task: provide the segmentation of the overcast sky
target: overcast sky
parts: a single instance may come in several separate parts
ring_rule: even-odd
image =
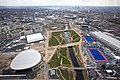
[[[0,6],[47,6],[51,5],[52,6],[56,5],[60,5],[63,6],[61,5],[72,6],[120,6],[120,0],[0,0]]]

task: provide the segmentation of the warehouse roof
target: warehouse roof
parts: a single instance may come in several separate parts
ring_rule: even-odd
[[[90,32],[102,40],[104,40],[115,46],[120,49],[120,41],[114,38],[103,33],[99,31],[100,32],[94,31],[96,32]]]
[[[27,38],[27,42],[29,43],[37,41],[42,40],[44,39],[42,34],[41,33],[37,33],[35,34],[28,35],[26,36]]]

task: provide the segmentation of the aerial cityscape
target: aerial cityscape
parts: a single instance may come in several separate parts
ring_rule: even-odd
[[[0,58],[0,80],[26,79],[41,80],[120,80],[120,8],[120,4],[119,0],[111,0],[109,3],[109,0],[94,2],[96,0],[90,0],[92,2],[88,2],[89,0],[85,0],[86,2],[82,0],[77,0],[69,2],[69,0],[65,0],[66,4],[62,4],[62,0],[60,2],[48,0],[45,1],[33,0],[27,3],[28,0],[24,0],[20,2],[19,0],[8,2],[6,2],[10,0],[0,0]],[[91,5],[93,1],[93,6]],[[41,2],[41,6],[39,5]]]

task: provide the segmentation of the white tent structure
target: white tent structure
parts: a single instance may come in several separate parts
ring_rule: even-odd
[[[28,43],[39,41],[40,41],[44,39],[42,34],[41,33],[37,33],[35,34],[28,35],[26,36],[27,40]]]
[[[40,53],[36,50],[32,49],[28,49],[30,50],[26,50],[19,53],[13,60],[10,65],[10,68],[14,70],[23,70],[31,68],[36,65],[41,61],[42,57]]]
[[[90,32],[90,35],[96,38],[102,42],[109,46],[117,51],[120,51],[120,41],[110,36],[106,35],[106,34],[99,31],[100,32],[94,31],[96,32]]]

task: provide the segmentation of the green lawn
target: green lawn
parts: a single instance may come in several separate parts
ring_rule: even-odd
[[[68,57],[67,56],[67,48],[60,48],[62,49],[57,49],[55,52],[55,53],[50,61],[50,67],[53,68],[54,68],[61,65],[64,66],[62,65],[67,66],[71,66],[71,62],[70,62]],[[62,50],[63,50],[63,51],[62,52]]]
[[[80,36],[74,31],[70,30],[69,32],[71,39],[72,37],[71,42],[76,42],[80,41]]]
[[[73,80],[73,73],[69,72],[67,69],[63,69],[59,68],[61,69],[57,70],[57,74],[58,74],[61,80],[65,80],[63,79],[68,80]]]
[[[62,56],[63,62],[62,60],[62,64],[69,64],[67,65],[71,64],[69,60],[63,57]]]
[[[64,56],[67,57],[67,53],[66,55],[67,51],[67,48],[62,48],[59,50],[61,54],[62,55]]]
[[[59,43],[57,39],[52,35],[49,41],[49,46],[54,46],[59,45]]]
[[[80,37],[78,36],[80,35],[77,34],[73,35],[73,40],[75,40],[75,39]]]
[[[74,37],[72,42],[79,42],[80,41],[80,37],[77,36],[75,39]]]
[[[53,34],[56,38],[57,36],[57,38],[61,45],[62,44],[66,44],[66,42],[65,42],[63,34],[65,33],[62,32],[53,32]]]
[[[49,46],[54,46],[59,45],[66,44],[66,43],[63,36],[64,33],[62,32],[54,32],[51,34],[51,38],[49,40]]]
[[[71,35],[72,36],[76,34],[76,32],[72,30],[69,31]]]
[[[60,56],[58,51],[57,50],[50,61],[50,67],[52,68],[56,68],[54,67],[60,66],[61,58],[61,56]]]

